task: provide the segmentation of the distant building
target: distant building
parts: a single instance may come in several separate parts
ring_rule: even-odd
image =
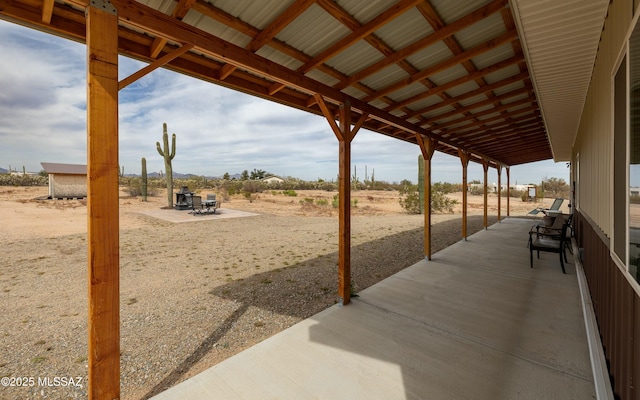
[[[263,182],[267,184],[272,184],[283,183],[284,181],[285,180],[277,176],[271,175],[261,179],[261,182]]]
[[[48,175],[49,179],[49,198],[83,198],[87,196],[87,169],[86,165],[72,164],[50,163],[41,162],[42,167]]]

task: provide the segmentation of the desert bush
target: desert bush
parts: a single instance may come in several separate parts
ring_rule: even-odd
[[[484,193],[484,189],[483,187],[473,186],[471,187],[470,188],[470,194],[475,195],[483,195]]]
[[[248,180],[243,182],[243,186],[242,189],[244,192],[255,193],[260,193],[265,189],[264,185],[260,182],[253,180]]]
[[[48,178],[40,175],[20,174],[0,174],[0,186],[46,186],[48,183]]]
[[[407,193],[403,196],[400,197],[399,201],[400,205],[407,213],[414,214],[420,214],[421,212],[419,193],[416,190],[415,192]]]
[[[124,185],[123,191],[132,197],[137,197],[142,195],[142,191],[141,180],[140,178],[131,178],[128,185]],[[158,195],[158,189],[155,187],[151,187],[150,188],[148,184],[147,191],[147,196],[152,197]]]
[[[281,191],[283,192],[281,193],[286,196],[296,197],[297,195],[298,194],[294,191],[296,190],[289,189]]]
[[[449,198],[442,192],[437,191],[432,193],[431,200],[431,208],[432,212],[444,212],[453,213],[453,206],[457,205],[458,201],[454,199]]]
[[[462,191],[462,184],[454,184],[446,182],[437,182],[432,184],[431,189],[433,193],[437,192],[441,192],[445,194],[449,193],[460,192]]]
[[[329,203],[327,199],[317,199],[316,201],[316,205],[321,206],[328,206]]]

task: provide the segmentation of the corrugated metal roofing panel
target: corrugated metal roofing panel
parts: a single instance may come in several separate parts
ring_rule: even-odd
[[[286,67],[292,70],[295,70],[304,64],[301,61],[294,58],[279,51],[268,46],[264,46],[257,51],[256,50],[256,54]]]
[[[490,84],[515,75],[519,74],[521,72],[518,65],[511,65],[511,66],[504,68],[490,74],[485,75],[484,78],[485,81]]]
[[[447,95],[451,97],[456,97],[473,90],[475,90],[479,87],[477,83],[474,81],[470,81],[454,87],[446,91]]]
[[[477,9],[489,3],[491,0],[468,0],[462,1],[440,0],[430,0],[430,2],[437,13],[446,24],[449,24]]]
[[[215,36],[241,47],[244,47],[249,44],[252,38],[240,32],[190,9],[183,20],[183,21]]]
[[[404,48],[429,34],[433,33],[433,29],[416,9],[412,8],[380,28],[374,33],[393,49],[397,51]]]
[[[493,90],[493,94],[500,95],[514,90],[519,89],[524,87],[524,83],[522,81],[518,81],[501,87]]]
[[[512,43],[508,43],[492,49],[477,56],[472,59],[473,64],[475,65],[477,69],[482,69],[489,66],[512,57],[515,55],[513,49]]]
[[[384,57],[381,53],[366,42],[362,40],[357,42],[345,49],[340,53],[324,63],[347,75],[350,75],[361,70],[364,66],[372,64],[383,59]]]
[[[436,95],[437,96],[430,96],[425,99],[411,103],[411,104],[408,108],[414,111],[416,111],[425,108],[442,101],[442,98]]]
[[[454,37],[461,47],[466,50],[482,44],[506,32],[506,29],[502,21],[502,17],[499,13],[495,13],[462,30],[457,32]]]
[[[238,18],[243,21],[259,29],[263,29],[288,8],[296,0],[261,0],[258,8],[255,0],[212,0],[214,1],[207,1],[215,7],[225,11],[227,13]]]
[[[423,83],[419,82],[415,82],[391,93],[387,96],[397,102],[401,101],[419,94],[426,92],[428,89]]]
[[[400,80],[405,79],[409,76],[405,70],[394,64],[392,64],[367,78],[360,81],[367,86],[372,88],[378,90],[396,82]]]
[[[406,58],[409,62],[420,70],[437,65],[452,57],[452,52],[443,42],[438,42]]]
[[[323,83],[327,85],[332,86],[338,83],[338,79],[334,77],[324,73],[322,71],[316,70],[312,70],[305,74],[305,75],[313,79]]]
[[[397,4],[397,0],[371,0],[367,1],[357,0],[336,0],[336,3],[362,24],[365,24],[392,6]]]
[[[351,31],[320,7],[314,4],[292,22],[288,26],[278,33],[277,38],[282,41],[300,50],[312,57],[317,55],[327,48],[333,43],[348,35]]]

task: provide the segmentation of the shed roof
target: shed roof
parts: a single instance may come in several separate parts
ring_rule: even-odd
[[[119,17],[119,52],[140,60],[157,63],[169,69],[320,115],[316,94],[330,103],[331,111],[337,114],[338,105],[350,103],[355,122],[361,113],[368,115],[363,128],[416,144],[419,136],[438,140],[437,150],[457,156],[459,150],[469,151],[471,161],[489,160],[490,165],[515,165],[552,158],[567,160],[577,129],[609,0],[566,0],[561,2],[529,0],[144,0],[110,0]],[[0,0],[0,17],[83,42],[86,34],[84,12],[89,0]]]
[[[51,174],[81,175],[87,175],[87,166],[80,164],[71,164],[55,163],[41,162],[41,164],[46,173]]]

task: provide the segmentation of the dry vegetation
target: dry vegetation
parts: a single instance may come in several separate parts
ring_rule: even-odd
[[[121,374],[123,399],[147,398],[337,302],[337,212],[331,205],[335,192],[297,191],[297,196],[288,196],[280,192],[263,192],[250,199],[243,196],[231,197],[221,207],[255,212],[260,215],[244,218],[205,220],[176,224],[138,214],[140,210],[161,208],[166,200],[162,193],[146,202],[123,195],[120,200],[121,318]],[[84,377],[87,372],[87,280],[86,204],[84,200],[37,200],[46,194],[46,187],[0,187],[0,240],[4,254],[0,262],[0,377]],[[353,239],[352,262],[354,289],[358,291],[422,259],[422,216],[403,214],[395,191],[356,191],[352,222]],[[86,381],[82,388],[0,387],[0,399],[40,397],[69,398],[86,397]],[[434,216],[434,248],[438,250],[460,239],[460,205],[453,214]],[[469,227],[472,232],[482,228],[482,196],[470,196]],[[512,199],[511,215],[522,215],[536,206]],[[490,222],[496,222],[496,197],[491,197]],[[506,214],[506,202],[504,198],[502,215]]]

